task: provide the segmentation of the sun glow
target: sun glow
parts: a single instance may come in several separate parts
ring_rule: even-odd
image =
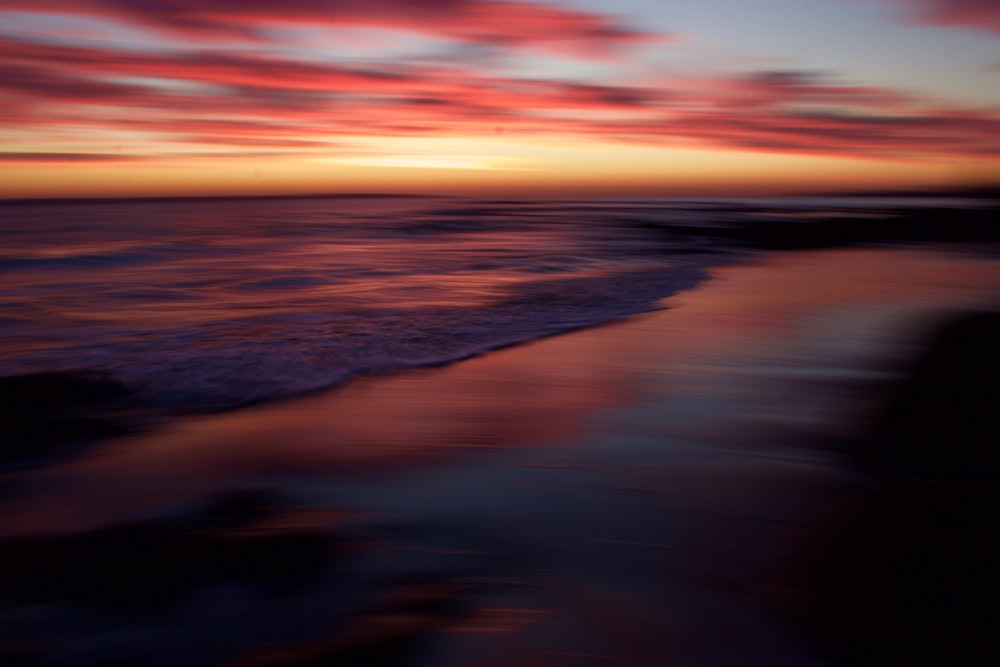
[[[513,160],[502,158],[464,155],[386,155],[379,156],[324,159],[324,161],[361,166],[431,169],[506,170],[524,168],[515,165]]]

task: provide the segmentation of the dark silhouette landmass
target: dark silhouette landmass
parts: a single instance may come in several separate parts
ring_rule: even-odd
[[[939,330],[881,410],[870,437],[861,441],[853,460],[868,476],[862,490],[854,498],[844,498],[828,526],[829,538],[809,560],[805,584],[807,611],[804,617],[805,632],[824,657],[843,667],[925,666],[984,667],[1000,664],[1000,635],[996,631],[996,619],[1000,617],[1000,524],[1000,345],[1000,312],[980,312],[957,317]]]
[[[907,476],[961,482],[973,481],[1000,482],[1000,312],[979,312],[960,316],[943,326],[910,370],[881,414],[872,438],[859,449],[856,459],[861,466],[878,474]]]
[[[139,407],[136,398],[126,386],[106,373],[94,372],[42,372],[29,374],[0,377],[0,430],[3,434],[3,444],[0,448],[0,465],[11,464],[68,453],[73,446],[128,433],[137,426],[135,410]]]
[[[887,198],[894,197],[917,198],[971,198],[1000,199],[1000,182],[944,188],[900,189],[837,191],[818,193],[814,196],[882,197]]]
[[[735,242],[750,248],[766,250],[794,250],[821,249],[878,243],[922,242],[927,243],[947,243],[1000,242],[1000,209],[992,208],[948,209],[914,209],[882,210],[869,216],[860,216],[854,211],[830,212],[821,218],[795,217],[795,210],[785,213],[778,219],[768,210],[760,209],[760,219],[746,219],[712,225],[638,222],[639,226],[654,229],[675,237],[694,239],[722,239]],[[733,210],[744,215],[756,212],[745,207]]]

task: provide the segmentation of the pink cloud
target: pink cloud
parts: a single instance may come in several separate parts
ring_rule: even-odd
[[[275,89],[332,91],[340,89],[387,90],[408,88],[407,75],[397,72],[351,69],[334,65],[314,64],[249,53],[224,53],[208,51],[190,51],[182,54],[126,53],[113,49],[45,44],[26,41],[0,38],[5,59],[9,62],[23,62],[33,66],[46,65],[61,71],[74,71],[83,75],[152,77],[192,82],[239,86],[261,86]]]
[[[536,2],[500,0],[282,0],[159,0],[153,3],[134,0],[4,0],[3,8],[37,12],[70,13],[114,19],[204,42],[222,39],[261,40],[261,28],[276,24],[298,24],[340,27],[360,26],[411,31],[467,42],[497,46],[541,48],[587,58],[611,57],[620,48],[639,41],[667,38],[626,27],[609,15]]]
[[[770,71],[766,70],[743,77],[732,79],[719,92],[722,97],[731,99],[732,103],[742,108],[797,103],[852,105],[871,108],[876,107],[885,110],[905,107],[914,97],[899,91],[878,87],[836,84],[829,83],[822,74],[807,71],[789,70]]]
[[[696,137],[719,144],[766,151],[835,155],[851,155],[903,159],[925,159],[929,156],[944,156],[1000,155],[1000,140],[984,139],[991,133],[1000,137],[1000,118],[970,119],[967,114],[943,112],[937,115],[884,117],[880,116],[863,116],[829,113],[800,114],[762,113],[737,118],[729,117],[692,116],[681,121],[679,128],[687,137]]]
[[[591,131],[608,136],[618,136],[633,142],[688,146],[699,143],[757,151],[914,160],[944,157],[1000,156],[1000,114],[979,110],[941,107],[903,92],[873,87],[836,85],[813,73],[794,72],[762,72],[732,79],[708,80],[687,87],[692,91],[680,96],[677,105],[667,104],[661,118],[636,122],[608,121],[595,124]]]
[[[490,77],[469,69],[401,66],[362,70],[269,57],[248,53],[125,54],[111,49],[51,45],[0,38],[0,45],[8,56],[6,67],[18,75],[0,78],[0,87],[27,104],[33,98],[40,107],[53,98],[105,106],[111,96],[120,106],[146,108],[147,114],[166,113],[183,116],[186,109],[195,109],[202,115],[217,113],[230,119],[264,115],[285,122],[301,117],[325,120],[329,127],[344,115],[362,115],[367,107],[381,107],[380,117],[387,111],[448,123],[465,118],[475,122],[512,122],[527,109],[577,111],[592,109],[615,109],[622,113],[643,107],[652,92],[628,87]],[[155,85],[155,81],[170,82],[169,91]],[[363,118],[353,121],[371,127],[372,122]]]
[[[637,141],[652,145],[708,145],[731,149],[917,160],[947,156],[1000,155],[1000,115],[986,110],[947,108],[902,91],[870,86],[848,85],[808,71],[763,71],[744,76],[641,86],[602,85],[496,76],[465,66],[383,65],[378,69],[361,69],[241,51],[127,54],[108,48],[66,46],[0,38],[5,60],[0,66],[0,91],[10,101],[2,115],[6,127],[83,130],[97,137],[128,131],[144,133],[160,143],[251,150],[327,150],[333,142],[373,136],[443,136],[492,134],[501,127],[508,137],[555,133],[615,141]]]

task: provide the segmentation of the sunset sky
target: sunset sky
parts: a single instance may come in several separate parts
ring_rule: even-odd
[[[521,195],[611,195],[733,194],[955,185],[1000,178],[1000,0],[30,0],[0,0],[0,197],[22,197],[379,192]]]

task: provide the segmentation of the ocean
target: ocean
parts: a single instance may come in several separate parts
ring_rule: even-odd
[[[212,411],[332,386],[354,376],[449,362],[507,345],[599,323],[656,307],[657,299],[703,279],[704,255],[631,224],[661,215],[657,207],[641,204],[488,202],[416,198],[338,198],[12,206],[3,207],[0,373],[10,375],[53,371],[109,374],[138,393],[148,404],[183,411]]]
[[[753,254],[749,244],[690,233],[787,216],[870,215],[872,210],[916,204],[905,200],[859,198],[720,200],[654,199],[507,201],[412,197],[340,197],[330,198],[4,204],[0,210],[0,377],[51,372],[107,376],[125,385],[145,408],[163,413],[211,412],[334,386],[352,377],[450,362],[509,345],[598,324],[661,307],[661,299],[704,280],[706,268]],[[924,199],[918,206],[952,206],[969,202]]]
[[[962,648],[992,641],[992,615],[923,601],[989,590],[997,547],[995,487],[881,477],[857,463],[882,407],[939,325],[961,311],[997,310],[1000,292],[995,209],[986,201],[888,198],[486,200],[416,197],[329,198],[31,203],[0,204],[0,663],[68,667],[301,667],[318,664],[441,667],[514,664],[577,667],[593,664],[806,667],[862,663],[825,660],[832,642],[871,649],[867,591],[905,602],[878,637],[890,652],[924,651],[914,638]],[[983,374],[980,401],[921,405],[914,429],[945,433],[938,459],[958,458],[974,424],[946,422],[952,406],[970,404],[985,424],[992,413],[990,355],[964,343]],[[949,558],[911,571],[896,565],[939,545]],[[913,635],[910,608],[925,616],[932,630]],[[839,585],[867,573],[889,587]],[[856,547],[856,533],[892,538]]]

